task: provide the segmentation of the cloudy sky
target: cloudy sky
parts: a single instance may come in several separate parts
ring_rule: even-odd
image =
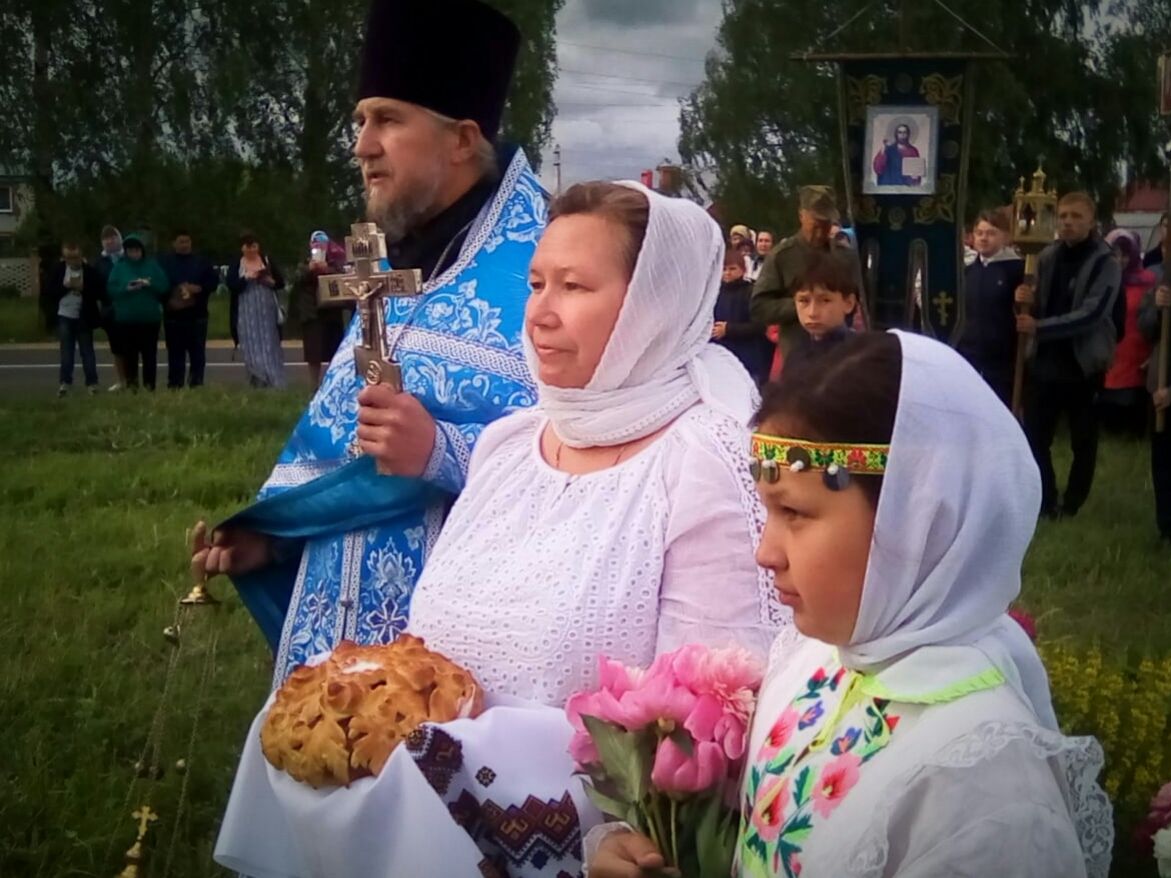
[[[602,178],[637,178],[641,170],[653,168],[665,158],[678,159],[678,97],[685,95],[703,78],[703,58],[714,46],[721,9],[719,0],[567,0],[558,19],[558,56],[561,70],[554,93],[558,111],[542,171],[543,183],[552,190],[555,180],[552,145],[561,145],[563,183]]]

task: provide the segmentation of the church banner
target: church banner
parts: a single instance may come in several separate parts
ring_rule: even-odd
[[[839,66],[841,131],[848,207],[856,227],[871,316],[877,328],[916,328],[947,343],[959,329],[964,262],[961,230],[966,201],[973,66],[966,58],[878,57],[842,59]]]

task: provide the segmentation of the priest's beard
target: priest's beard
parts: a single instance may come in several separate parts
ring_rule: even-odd
[[[395,191],[384,193],[378,190],[368,190],[366,210],[368,221],[377,223],[390,243],[398,242],[433,214],[442,183],[442,165],[437,162],[430,167],[422,169]],[[398,174],[392,169],[387,169],[387,183],[393,183]]]

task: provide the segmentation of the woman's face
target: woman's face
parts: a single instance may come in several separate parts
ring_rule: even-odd
[[[132,243],[124,247],[124,254],[127,259],[131,261],[140,261],[143,257],[143,249],[136,243]]]
[[[530,265],[531,294],[526,307],[526,332],[535,350],[538,361],[538,377],[543,384],[562,388],[583,388],[590,382],[616,324],[630,279],[624,257],[627,241],[625,229],[610,220],[591,215],[571,215],[558,218],[545,230]]]
[[[856,626],[875,522],[875,509],[857,481],[868,476],[855,476],[844,490],[832,491],[824,484],[822,472],[794,473],[782,466],[778,482],[758,481],[758,489],[767,514],[765,528],[757,554],[757,563],[773,572],[781,602],[792,609],[795,624],[803,634],[829,644],[841,646],[849,644]]]
[[[241,248],[242,255],[246,258],[253,259],[259,258],[259,244],[255,242],[251,243],[243,244]]]

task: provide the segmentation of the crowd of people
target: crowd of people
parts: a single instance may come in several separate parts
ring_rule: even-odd
[[[737,646],[768,666],[758,708],[739,747],[750,767],[731,795],[740,811],[739,876],[985,874],[1105,877],[1114,840],[1110,803],[1097,784],[1102,752],[1095,741],[1060,733],[1039,653],[1007,611],[1021,590],[1021,565],[1039,516],[1084,502],[1075,484],[1057,507],[1043,428],[1075,405],[1109,365],[1117,340],[1112,316],[1122,271],[1096,233],[1084,194],[1062,200],[1062,239],[1046,252],[1035,289],[1022,284],[983,223],[968,305],[974,334],[960,351],[914,333],[869,331],[859,261],[828,187],[802,188],[798,232],[780,242],[737,226],[729,239],[699,206],[628,182],[579,183],[547,203],[523,152],[496,141],[521,36],[509,18],[478,0],[373,0],[360,67],[355,155],[365,183],[368,217],[385,231],[396,266],[418,268],[425,280],[421,295],[387,310],[387,353],[402,365],[402,391],[355,374],[353,350],[339,350],[254,504],[216,526],[196,525],[192,565],[206,575],[228,575],[274,651],[274,687],[345,640],[382,645],[409,631],[471,672],[487,689],[489,710],[477,720],[432,729],[395,754],[383,773],[327,795],[300,795],[263,758],[259,732],[265,707],[248,733],[214,857],[242,875],[494,874],[623,878],[660,874],[664,851],[620,822],[606,822],[586,799],[568,751],[567,698],[598,682],[600,654],[640,668],[680,645]],[[1002,355],[1024,334],[1033,339],[1030,375],[1035,400],[1029,438],[1004,402]],[[461,66],[439,64],[422,36],[442,29]],[[239,270],[257,276],[263,259],[245,252]],[[1037,301],[1036,318],[1013,313],[1017,300]]]
[[[228,299],[230,336],[240,352],[252,388],[284,388],[287,383],[282,345],[289,310],[281,293],[287,288],[284,274],[251,231],[241,234],[239,255],[222,267],[195,250],[191,231],[181,228],[173,233],[170,250],[156,256],[151,253],[152,234],[141,231],[124,236],[109,224],[102,229],[100,252],[87,264],[81,244],[67,240],[61,247],[61,261],[44,272],[40,305],[47,325],[57,333],[60,348],[58,396],[65,396],[73,386],[76,358],[80,355],[85,386],[92,395],[100,389],[94,335],[101,330],[106,336],[117,380],[108,390],[156,390],[160,333],[166,349],[167,388],[196,388],[205,384],[210,303],[221,288]],[[319,307],[317,292],[319,276],[346,272],[345,249],[322,230],[310,235],[310,254],[289,286],[290,303],[299,323],[304,357],[312,386],[319,384],[323,366],[331,360],[340,345],[348,315],[347,308]]]
[[[1166,214],[1160,219],[1160,243],[1144,252],[1138,233],[1118,227],[1103,235],[1094,200],[1082,191],[1062,196],[1058,206],[1058,239],[1039,255],[1037,277],[1026,282],[1023,259],[1011,244],[1011,209],[999,208],[982,211],[967,234],[962,325],[954,341],[957,351],[972,365],[1006,406],[1012,406],[1017,349],[1022,343],[1027,349],[1023,399],[1024,429],[1042,477],[1042,515],[1054,520],[1076,516],[1091,494],[1101,428],[1133,438],[1149,438],[1159,538],[1171,542],[1171,475],[1167,433],[1152,429],[1153,415],[1168,408],[1167,376],[1158,376],[1160,314],[1171,302],[1171,293],[1163,280],[1164,257],[1169,246]],[[849,238],[839,232],[834,195],[824,187],[802,189],[798,231],[761,255],[747,226],[735,225],[729,240],[728,261],[716,311],[713,340],[731,350],[758,382],[776,378],[784,365],[814,354],[826,341],[833,342],[865,325],[859,260]],[[1063,417],[1067,424],[1073,459],[1064,491],[1060,491],[1050,452]],[[760,273],[752,286],[743,279],[756,264]],[[756,232],[756,242],[772,243],[771,232]]]

